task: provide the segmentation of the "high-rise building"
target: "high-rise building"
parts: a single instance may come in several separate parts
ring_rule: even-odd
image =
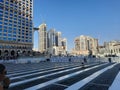
[[[53,47],[53,46],[56,46],[56,43],[58,42],[55,29],[51,29],[47,32],[48,48]],[[56,41],[57,41],[57,42]]]
[[[49,54],[55,55],[59,55],[64,54],[65,55],[67,50],[66,46],[67,48],[66,44],[67,46],[67,40],[66,39],[62,39],[61,34],[61,32],[58,32],[54,29],[50,29],[47,33],[47,43],[48,41],[47,45],[48,43],[47,48],[49,49],[47,49]]]
[[[65,38],[64,37],[61,41],[61,49],[60,49],[62,53],[62,54],[66,55],[67,53],[67,39]]]
[[[55,45],[57,46],[61,46],[61,32],[56,32],[55,35]]]
[[[42,52],[40,53],[46,52],[47,48],[47,37],[46,28],[46,24],[44,23],[39,26],[38,34],[39,32],[38,45],[38,51]]]
[[[82,35],[80,36],[75,38],[75,48],[76,54],[87,55],[96,55],[98,51],[98,39],[93,38],[88,36],[84,36]]]
[[[7,57],[12,56],[16,56],[20,54],[21,53],[25,53],[22,55],[28,54],[32,51],[33,43],[33,20],[32,22],[33,16],[33,1],[31,0],[0,0],[0,57],[4,57],[5,56]]]

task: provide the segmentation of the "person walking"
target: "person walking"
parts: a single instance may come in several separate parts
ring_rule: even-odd
[[[86,62],[87,64],[87,61],[85,57],[83,59],[85,64]]]
[[[83,68],[84,68],[85,65],[84,62],[81,62],[82,69]]]
[[[5,75],[7,74],[6,67],[2,64],[0,64],[0,90],[7,90],[10,84],[10,79]]]

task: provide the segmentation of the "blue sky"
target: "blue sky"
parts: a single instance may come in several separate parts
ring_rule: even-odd
[[[99,43],[102,44],[103,44],[104,41],[116,40],[120,40],[120,0],[33,0],[33,18],[34,26],[37,27],[44,21],[47,25],[47,30],[48,30],[55,27],[56,31],[61,31],[62,33],[62,37],[63,37],[67,38],[68,42],[68,49],[70,49],[74,47],[74,38],[81,35],[87,35],[99,39]],[[35,32],[34,41],[34,48],[37,48],[38,46],[38,36],[37,32]]]

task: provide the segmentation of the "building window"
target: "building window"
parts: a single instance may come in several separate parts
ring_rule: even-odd
[[[4,37],[3,40],[7,41],[7,38]]]
[[[0,0],[0,2],[4,2],[4,0]]]

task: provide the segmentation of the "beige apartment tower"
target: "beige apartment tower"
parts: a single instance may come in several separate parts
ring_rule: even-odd
[[[38,32],[39,36],[38,41],[38,51],[40,51],[42,53],[46,52],[47,48],[47,39],[46,28],[46,24],[44,23],[40,25],[39,28]]]
[[[78,37],[76,37],[74,43],[75,41],[75,53],[78,55],[97,55],[98,51],[98,39],[93,38],[88,36],[84,36],[82,35]]]

